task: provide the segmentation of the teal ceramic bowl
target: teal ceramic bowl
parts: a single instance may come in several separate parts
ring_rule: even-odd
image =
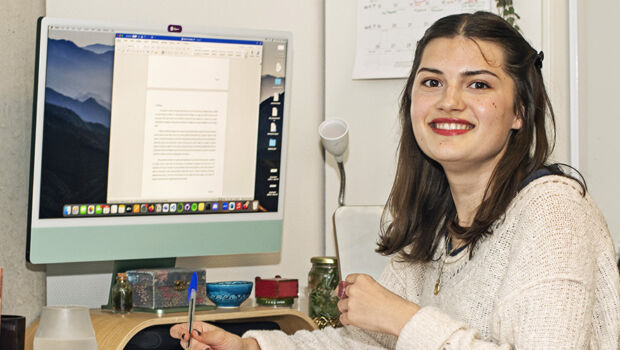
[[[224,308],[230,308],[239,307],[241,303],[249,297],[253,287],[253,282],[247,281],[225,281],[223,282],[218,282],[206,283],[207,296],[217,307]]]

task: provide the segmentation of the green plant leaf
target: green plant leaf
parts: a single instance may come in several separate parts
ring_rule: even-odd
[[[510,24],[518,31],[521,29],[516,25],[516,20],[521,18],[516,12],[513,5],[513,0],[495,0],[496,6],[498,11],[505,20]]]

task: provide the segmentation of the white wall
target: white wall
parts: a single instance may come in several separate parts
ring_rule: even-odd
[[[36,30],[36,21],[44,12],[44,0],[0,0],[0,42],[2,46],[0,53],[0,266],[4,269],[2,301],[2,314],[15,314],[25,316],[27,324],[31,323],[39,313],[45,297],[45,273],[42,267],[36,267],[26,263],[25,256],[27,209],[29,169],[30,133],[32,117],[32,108]]]
[[[319,0],[269,0],[257,1],[235,0],[220,1],[214,0],[143,0],[125,1],[121,0],[91,1],[69,0],[47,0],[47,16],[126,21],[139,21],[147,23],[168,23],[222,27],[254,28],[291,31],[293,35],[293,53],[292,92],[289,124],[288,157],[283,241],[281,254],[242,255],[178,259],[177,266],[206,267],[208,281],[227,280],[252,280],[256,276],[270,278],[277,274],[290,278],[298,278],[302,285],[306,284],[311,257],[321,255],[323,243],[323,163],[321,151],[315,131],[323,118],[323,2]],[[83,273],[100,273],[109,279],[110,264],[90,264],[85,267],[71,264],[63,266],[48,266],[48,273],[48,303],[63,303],[76,288],[67,288],[67,284],[77,280],[83,282],[91,276],[74,277]],[[101,296],[92,291],[78,291],[71,299],[89,302],[95,307],[105,301],[96,301]]]
[[[620,157],[618,151],[620,147],[616,143],[620,126],[620,110],[616,108],[615,102],[619,100],[620,89],[617,85],[620,81],[620,49],[617,38],[618,29],[614,24],[618,22],[617,16],[620,12],[620,2],[616,0],[604,0],[594,1],[578,0],[579,58],[578,62],[579,70],[579,139],[579,169],[585,177],[590,192],[605,216],[615,241],[616,250],[620,255],[620,217],[618,213],[620,206],[620,187],[618,183],[618,177]]]
[[[397,118],[399,98],[406,79],[351,80],[356,41],[356,0],[326,1],[325,20],[325,96],[325,119],[339,118],[346,120],[350,129],[350,145],[344,161],[347,177],[345,204],[350,205],[384,204],[390,191],[395,171],[399,127]],[[563,1],[547,0],[541,1],[515,0],[515,10],[522,17],[517,23],[534,48],[546,52],[543,72],[557,116],[558,139],[553,158],[558,161],[568,162],[568,45],[566,29],[567,6]],[[328,256],[335,253],[331,216],[336,207],[339,188],[338,168],[332,156],[327,155],[327,165],[325,171],[325,217],[326,247]]]

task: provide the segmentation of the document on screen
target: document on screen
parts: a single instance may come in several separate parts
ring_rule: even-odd
[[[221,198],[224,186],[224,156],[226,145],[226,129],[228,114],[230,60],[225,58],[198,56],[183,56],[146,54],[132,46],[126,49],[122,46],[115,55],[108,183],[108,202],[133,200],[146,201],[183,200],[199,199],[204,200]]]
[[[229,60],[217,58],[166,56],[149,56],[145,110],[143,167],[142,172],[142,198],[170,198],[176,196],[187,198],[221,198],[222,190],[223,163],[226,121]]]
[[[168,198],[181,195],[185,198],[216,198],[222,195],[223,159],[224,153],[227,92],[203,91],[156,90],[148,90],[146,101],[145,130],[142,179],[142,195],[146,198]]]

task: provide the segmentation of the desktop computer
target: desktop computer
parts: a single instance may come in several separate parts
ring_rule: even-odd
[[[27,252],[28,261],[37,264],[164,258],[191,256],[277,252],[281,246],[289,96],[290,92],[291,38],[290,33],[252,30],[196,28],[178,25],[148,26],[51,18],[42,18],[39,22],[33,127]]]

